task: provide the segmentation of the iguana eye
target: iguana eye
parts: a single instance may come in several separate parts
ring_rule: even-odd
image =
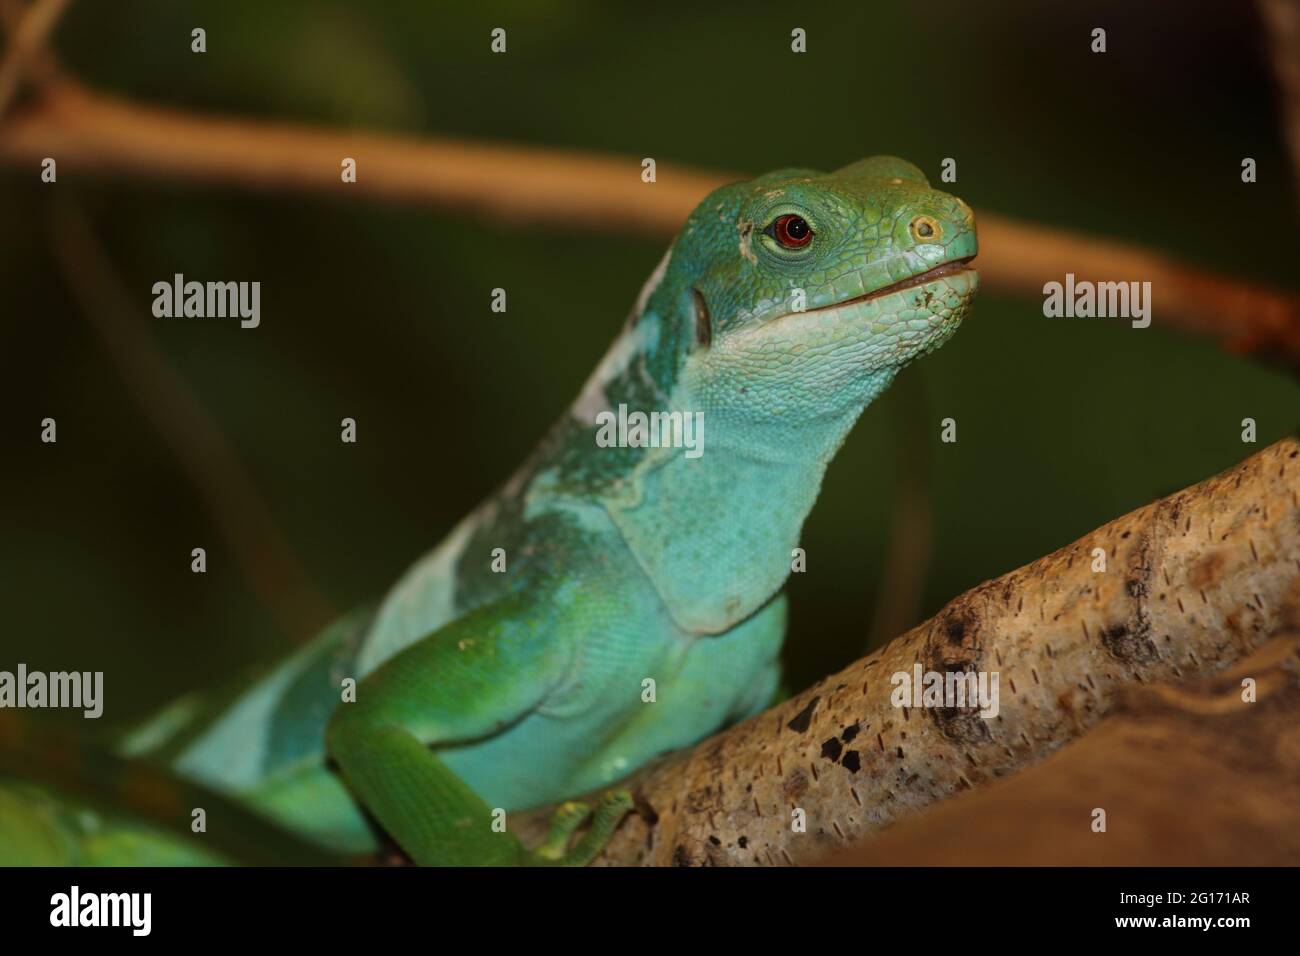
[[[804,218],[794,214],[785,214],[778,217],[771,223],[765,232],[785,248],[795,249],[805,247],[811,240],[814,234],[810,226]]]

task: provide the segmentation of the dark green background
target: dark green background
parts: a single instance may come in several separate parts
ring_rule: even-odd
[[[4,619],[0,667],[106,670],[107,717],[121,720],[292,646],[249,589],[177,462],[150,429],[60,278],[45,237],[52,193],[76,195],[146,316],[154,282],[178,272],[198,278],[262,281],[262,328],[244,332],[232,321],[148,319],[163,348],[237,451],[314,581],[339,608],[377,596],[519,463],[604,352],[664,243],[551,228],[514,231],[424,209],[103,180],[40,185],[36,170],[0,171],[1,542]],[[66,65],[93,87],[183,108],[605,151],[757,173],[788,164],[831,169],[868,154],[899,153],[936,177],[943,156],[958,159],[956,192],[977,208],[1141,242],[1217,270],[1296,289],[1296,198],[1254,8],[1244,3],[712,3],[360,3],[228,1],[75,3],[56,39]],[[982,292],[962,332],[868,412],[835,463],[804,535],[810,571],[794,578],[787,658],[797,688],[861,653],[879,586],[903,429],[925,428],[935,532],[923,610],[1070,541],[1110,518],[1224,468],[1297,426],[1300,389],[1284,376],[1159,327],[1136,331],[1120,320],[1043,319],[1040,302]],[[509,54],[489,54],[489,29],[507,27]],[[938,443],[938,419],[958,419],[959,443]],[[359,444],[339,443],[341,417],[359,420]],[[209,573],[188,572],[192,547],[208,547]],[[1242,417],[1258,419],[1260,446],[1241,444]],[[58,445],[38,442],[42,417],[58,419]],[[1089,31],[1107,27],[1110,52],[1090,54]],[[507,315],[488,311],[489,289],[509,290]],[[791,27],[808,30],[809,53],[789,53]],[[1258,159],[1259,183],[1240,183],[1241,157]],[[189,53],[191,27],[207,28],[208,53]]]

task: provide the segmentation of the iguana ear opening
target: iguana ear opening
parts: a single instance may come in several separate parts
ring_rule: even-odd
[[[698,348],[710,348],[712,339],[712,331],[711,318],[707,303],[702,293],[697,289],[692,289],[695,317],[695,340]]]

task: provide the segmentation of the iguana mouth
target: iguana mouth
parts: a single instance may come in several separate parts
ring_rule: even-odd
[[[934,281],[945,276],[959,273],[967,270],[967,266],[976,257],[974,255],[950,260],[924,272],[861,295],[806,311],[810,312],[828,310],[875,299]]]

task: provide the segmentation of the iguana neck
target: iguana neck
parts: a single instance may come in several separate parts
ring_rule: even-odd
[[[688,459],[681,449],[657,449],[642,462],[618,495],[606,498],[606,507],[627,544],[654,583],[678,626],[696,633],[722,633],[760,608],[777,593],[791,570],[792,550],[798,546],[802,526],[818,495],[825,470],[864,408],[888,383],[894,372],[880,372],[841,412],[810,422],[791,422],[774,415],[770,421],[705,407],[703,455]]]

